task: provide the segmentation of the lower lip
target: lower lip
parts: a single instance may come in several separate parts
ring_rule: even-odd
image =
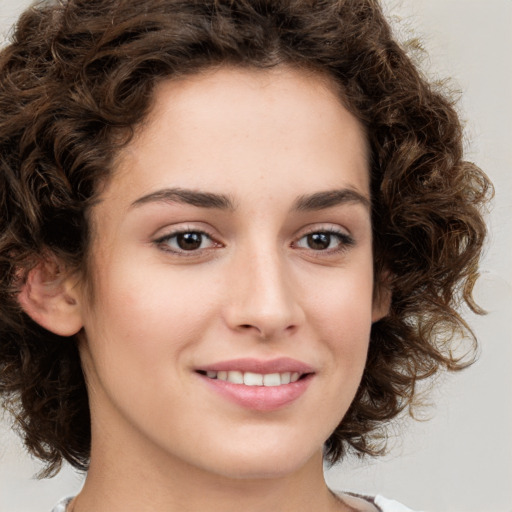
[[[291,404],[302,396],[307,389],[314,375],[310,374],[305,377],[293,383],[277,386],[248,386],[241,384],[235,384],[230,382],[217,379],[211,379],[202,375],[200,376],[209,387],[230,401],[245,408],[260,411],[271,411],[279,409]]]

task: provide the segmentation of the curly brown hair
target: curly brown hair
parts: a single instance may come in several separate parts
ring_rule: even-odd
[[[66,268],[86,274],[89,240],[88,212],[97,197],[99,185],[109,176],[114,158],[149,111],[155,83],[223,64],[265,69],[283,64],[326,74],[338,85],[347,107],[364,124],[371,151],[371,182],[376,284],[392,288],[390,315],[373,325],[366,368],[355,399],[340,425],[326,442],[325,457],[336,463],[350,447],[359,453],[376,454],[382,449],[378,434],[387,422],[415,403],[417,383],[443,369],[458,370],[469,364],[453,352],[455,333],[467,336],[469,360],[476,340],[457,310],[464,304],[481,313],[471,296],[486,230],[481,213],[493,187],[477,166],[463,160],[461,125],[451,99],[426,81],[393,35],[377,0],[65,0],[41,2],[23,14],[8,46],[0,53],[0,390],[6,408],[12,412],[29,451],[47,463],[47,475],[57,472],[63,459],[80,469],[87,469],[90,455],[90,422],[87,392],[76,344],[43,329],[23,312],[16,298],[24,277],[38,262],[52,254],[64,262]]]

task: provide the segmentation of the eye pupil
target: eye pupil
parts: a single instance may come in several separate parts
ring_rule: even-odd
[[[195,232],[191,232],[185,233],[178,234],[176,238],[176,242],[179,248],[186,251],[194,250],[200,248],[202,243],[202,234]]]
[[[312,233],[307,236],[307,241],[308,245],[311,249],[320,250],[324,250],[329,248],[331,240],[331,235],[328,233]]]

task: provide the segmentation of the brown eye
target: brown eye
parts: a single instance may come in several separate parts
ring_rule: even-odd
[[[211,248],[217,245],[208,234],[200,231],[181,231],[179,232],[175,232],[160,238],[156,242],[157,245],[164,250],[178,254],[180,253],[193,252]]]
[[[196,250],[200,248],[202,244],[203,240],[203,234],[198,232],[190,232],[186,233],[181,233],[176,236],[176,244],[181,250],[188,251]]]
[[[331,233],[313,233],[308,235],[307,236],[307,244],[308,248],[315,250],[323,250],[328,249],[331,243]]]
[[[323,251],[329,252],[338,251],[345,249],[354,244],[354,239],[349,235],[345,233],[336,231],[315,231],[307,234],[301,237],[294,245],[301,249],[307,249],[318,252]]]

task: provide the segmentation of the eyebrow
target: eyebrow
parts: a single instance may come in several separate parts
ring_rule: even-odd
[[[227,210],[235,210],[234,201],[227,195],[180,188],[169,188],[160,190],[146,195],[139,198],[132,203],[130,207],[137,207],[146,204],[155,202],[188,204],[196,207]],[[349,189],[340,189],[319,192],[307,195],[300,196],[294,203],[293,209],[297,211],[314,211],[321,210],[349,203],[357,203],[362,204],[365,208],[370,209],[371,205],[370,200],[355,190]]]
[[[196,207],[229,210],[235,210],[233,202],[228,195],[178,188],[171,188],[157,191],[143,196],[132,203],[130,207],[135,207],[154,202],[172,203],[176,203],[188,204]]]
[[[295,202],[294,209],[298,211],[313,211],[327,209],[332,207],[349,203],[357,203],[361,204],[367,209],[371,209],[371,202],[367,197],[352,189],[345,189],[325,191],[299,197]]]

